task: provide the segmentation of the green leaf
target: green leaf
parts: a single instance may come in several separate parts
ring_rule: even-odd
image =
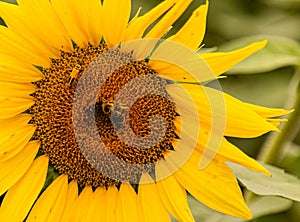
[[[299,145],[292,142],[291,142],[287,144],[283,151],[282,158],[280,159],[279,166],[285,169],[289,172],[299,177],[300,177],[300,170],[299,172],[300,166],[300,147]]]
[[[253,200],[250,204],[248,204],[253,214],[253,218],[257,218],[268,215],[280,213],[285,211],[291,208],[293,204],[293,201],[284,198],[273,196],[265,196],[261,197],[258,197]]]
[[[291,208],[293,201],[284,198],[272,196],[265,197],[258,197],[254,199],[251,203],[247,204],[251,210],[254,219],[264,216],[282,212],[287,210]],[[196,221],[209,222],[242,222],[247,220],[245,220],[226,215],[217,212],[205,206],[196,200],[191,196],[188,197],[190,207]]]
[[[258,73],[267,72],[283,67],[300,65],[300,45],[298,42],[288,38],[280,36],[262,35],[254,35],[256,36],[245,37],[241,38],[225,43],[219,47],[219,51],[229,51],[237,49],[247,45],[254,42],[267,39],[268,43],[266,47],[260,50],[237,65],[227,72],[227,74],[251,74]]]
[[[284,170],[276,167],[265,164],[261,164],[272,174],[272,177],[268,177],[261,173],[257,173],[249,170],[246,168],[236,164],[228,163],[241,183],[249,190],[259,195],[276,195],[284,197],[296,201],[300,201],[300,180],[293,175],[284,172]]]

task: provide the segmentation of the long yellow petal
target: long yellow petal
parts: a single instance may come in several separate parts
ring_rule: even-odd
[[[30,94],[34,92],[36,89],[37,88],[33,85],[29,83],[25,84],[27,83],[19,84],[21,83],[6,82],[0,81],[0,97],[22,97],[28,98]]]
[[[44,76],[43,75],[40,70],[39,70],[30,63],[22,58],[17,58],[16,56],[9,54],[1,52],[0,53],[0,74],[1,72],[0,79],[4,78],[3,75],[7,75],[7,81],[20,82],[24,82],[24,78],[26,81],[25,82],[31,82],[27,80],[26,79],[33,80],[32,82],[40,79]],[[14,78],[14,76],[18,77],[21,79]]]
[[[144,173],[143,174],[138,189],[138,205],[137,203],[139,210],[139,220],[142,221],[148,222],[157,221],[171,222],[171,220],[166,209],[161,200],[159,190],[156,185],[152,179],[148,174]],[[144,181],[148,183],[146,183],[142,182]],[[151,181],[151,183],[147,182]]]
[[[1,160],[0,165],[0,195],[1,195],[16,183],[26,172],[32,163],[38,151],[40,144],[38,141],[30,141],[25,147],[22,151],[12,158],[2,162]]]
[[[185,82],[203,82],[217,78],[205,60],[200,57],[190,49],[179,43],[172,41],[166,40],[157,47],[152,54],[149,62],[149,66],[154,70],[161,76],[170,80]]]
[[[1,137],[3,137],[11,134],[12,133],[17,131],[25,127],[30,120],[31,119],[31,115],[29,114],[20,114],[13,117],[6,119],[0,119],[0,133]]]
[[[190,18],[178,32],[169,38],[167,39],[170,40],[175,41],[184,45],[188,47],[194,51],[198,50],[197,49],[200,45],[203,39],[205,34],[206,24],[206,19],[208,8],[208,0],[205,5],[201,5],[200,7],[195,10]]]
[[[102,187],[100,187],[96,189],[96,190],[92,195],[92,199],[86,216],[84,219],[84,221],[89,222],[101,222],[103,218],[104,208],[104,207],[108,207],[104,201],[105,201],[106,195],[106,189]]]
[[[104,39],[108,46],[109,47],[115,46],[119,44],[123,39],[125,34],[125,30],[129,20],[131,9],[131,1],[129,0],[121,0],[123,1],[115,0],[104,0],[102,13],[104,18],[102,21],[103,33]]]
[[[116,222],[123,222],[128,221],[133,222],[137,222],[139,221],[137,213],[137,195],[130,184],[124,183],[122,183],[119,191],[117,203],[116,214]]]
[[[169,30],[172,25],[182,14],[190,4],[193,1],[191,0],[186,0],[184,1],[176,1],[176,3],[157,23],[146,35],[146,38],[160,38]]]
[[[245,103],[233,97],[228,94],[224,94],[225,102],[226,102],[227,124],[225,135],[229,136],[240,137],[254,137],[259,136],[271,130],[278,131],[278,129],[268,122],[264,117],[253,111],[253,109],[249,109],[249,106],[245,105]],[[281,114],[281,112],[277,112],[274,110],[277,114]]]
[[[47,188],[39,198],[33,207],[28,217],[27,221],[49,221],[57,222],[63,212],[64,206],[66,201],[68,182],[67,175],[62,175],[59,177],[49,186]]]
[[[23,221],[27,215],[34,202],[38,196],[45,182],[48,166],[48,157],[44,156],[41,156],[33,162],[31,166],[24,176],[11,188],[9,189],[4,198],[1,207],[0,217],[0,221]]]
[[[9,98],[4,99],[0,98],[0,119],[6,119],[12,117],[21,113],[26,110],[34,104],[34,100],[30,98],[31,99],[15,98]]]
[[[101,21],[102,12],[101,11],[101,2],[96,0],[92,0],[90,1],[86,0],[82,1],[83,0],[77,0],[73,1],[69,0],[62,1],[58,0],[53,0],[51,2],[62,21],[68,32],[70,36],[75,42],[75,43],[81,47],[86,47],[90,41],[95,46],[99,44],[102,36]]]
[[[83,221],[87,214],[88,209],[89,209],[92,198],[92,194],[93,192],[91,186],[86,186],[82,191],[79,196],[76,200],[73,206],[69,215],[69,220],[72,221],[76,222]]]
[[[244,105],[250,109],[251,109],[258,114],[263,117],[266,118],[276,117],[285,115],[291,113],[291,111],[283,109],[269,108],[252,104],[248,103],[244,103]]]
[[[222,160],[225,162],[231,162],[239,164],[244,166],[253,171],[257,172],[261,172],[269,176],[270,176],[270,174],[267,169],[260,164],[254,159],[248,156],[244,153],[238,148],[229,142],[224,138],[223,142],[218,151],[216,158],[224,159]]]
[[[85,36],[84,32],[79,25],[80,24],[76,15],[77,10],[74,10],[74,6],[71,1],[51,0],[51,3],[67,30],[69,35],[74,42],[79,46],[82,48],[86,47],[88,45],[88,41],[87,36]]]
[[[251,213],[244,201],[240,188],[232,171],[225,163],[216,158],[205,168],[200,171],[198,167],[201,156],[200,152],[195,151],[191,157],[174,175],[178,182],[193,196],[199,201],[213,209],[226,214],[246,219],[251,219]],[[170,168],[177,167],[175,162],[174,164],[171,159],[167,159]]]
[[[38,81],[42,79],[44,77],[41,75],[35,75],[34,73],[30,72],[18,72],[13,69],[1,69],[1,66],[0,68],[0,81],[7,81],[23,83],[29,83]]]
[[[105,203],[107,207],[104,208],[104,216],[103,221],[109,222],[110,221],[116,221],[116,214],[118,197],[119,193],[118,189],[114,186],[109,186],[111,187],[108,187],[105,200]]]
[[[15,74],[21,77],[23,74],[27,74],[30,76],[36,76],[43,77],[42,73],[36,68],[27,62],[21,59],[9,54],[0,53],[0,59],[1,57],[0,65],[0,69],[1,73]]]
[[[175,5],[175,3],[179,0],[165,0],[157,6],[148,12],[141,16],[137,16],[131,20],[127,27],[125,32],[124,41],[134,40],[135,39],[139,39],[143,37],[144,33],[149,26],[162,15],[173,6]]]
[[[15,32],[11,31],[8,27],[0,26],[0,34],[1,40],[0,44],[1,52],[5,52],[9,54],[13,55],[21,59],[23,59],[35,65],[46,67],[49,67],[51,63],[47,56],[47,55],[42,54],[41,50],[40,50],[32,43],[27,41]],[[20,44],[21,41],[24,44]]]
[[[183,188],[176,180],[173,176],[174,175],[170,175],[170,176],[158,181],[157,182],[157,188],[160,196],[165,206],[170,213],[179,221],[195,221],[188,205],[186,192]],[[167,172],[167,167],[163,161],[160,161],[156,166],[156,174],[158,178],[164,177],[164,176]]]
[[[226,121],[224,132],[218,132],[221,134],[228,136],[246,138],[256,137],[272,130],[277,131],[279,130],[264,118],[259,115],[251,109],[245,106],[243,102],[227,94],[217,90],[207,87],[191,84],[181,84],[189,93],[195,104],[197,106],[200,124],[203,131],[205,127],[208,130],[217,129],[222,121]],[[185,105],[185,101],[178,92],[179,89],[177,85],[172,85],[168,86],[168,92],[172,95],[177,105],[181,106]]]
[[[86,14],[88,15],[86,19],[86,23],[87,23],[86,27],[88,27],[89,39],[90,39],[89,42],[91,42],[94,46],[98,46],[102,38],[103,31],[102,28],[102,6],[100,1],[96,0],[87,0],[82,4],[81,2],[81,8],[83,4],[84,5],[86,6]]]
[[[34,43],[37,48],[39,48],[42,53],[46,55],[46,57],[57,58],[59,55],[59,50],[52,47],[43,39],[40,37],[39,33],[27,20],[21,12],[20,7],[14,4],[10,4],[2,1],[0,3],[0,14],[2,18],[10,29],[15,32],[22,36],[28,42]]]
[[[262,41],[254,43],[253,43],[243,48],[229,52],[219,52],[205,53],[201,53],[199,54],[209,65],[215,74],[217,77],[227,71],[235,65],[251,55],[257,51],[263,48],[267,43],[267,41]]]
[[[36,127],[33,125],[28,125],[22,129],[11,134],[7,136],[3,137],[0,138],[0,162],[3,161],[7,160],[18,154],[24,148],[31,138],[35,131]]]
[[[18,4],[20,8],[21,14],[22,12],[25,18],[36,31],[38,31],[38,35],[44,39],[48,44],[56,49],[66,51],[72,51],[73,47],[70,39],[68,35],[67,31],[50,2],[51,1],[45,0],[33,0],[29,1],[23,0],[18,0]]]
[[[68,184],[68,187],[66,199],[66,203],[63,209],[63,214],[61,215],[61,219],[57,221],[68,221],[70,216],[73,212],[71,211],[77,198],[78,198],[78,187],[77,182],[73,180],[73,181]]]

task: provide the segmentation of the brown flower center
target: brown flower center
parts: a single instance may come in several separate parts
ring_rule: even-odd
[[[153,171],[155,163],[162,158],[167,150],[172,150],[172,144],[176,138],[175,127],[173,122],[176,115],[174,104],[166,89],[166,81],[158,76],[148,65],[146,61],[133,61],[132,54],[121,52],[119,48],[112,50],[108,50],[105,44],[101,44],[97,47],[91,46],[84,48],[75,47],[74,51],[70,53],[61,52],[61,59],[53,59],[51,67],[43,70],[44,78],[36,83],[37,89],[33,95],[36,99],[35,105],[29,109],[32,116],[32,123],[37,125],[37,129],[33,138],[40,140],[41,144],[40,150],[49,156],[51,164],[61,173],[67,174],[69,178],[77,180],[81,186],[92,185],[93,187],[117,185],[123,181],[131,181],[132,174],[138,180],[144,171],[149,172]],[[90,107],[86,105],[87,101],[80,101],[74,106],[74,96],[81,77],[89,66],[92,73],[87,73],[87,75],[94,73],[104,73],[106,68],[110,75],[98,75],[102,85],[98,89],[97,85],[83,83],[82,92],[86,98],[91,98],[90,93],[96,87],[98,92],[96,100],[91,100]],[[97,64],[91,65],[95,58],[107,53],[112,60],[122,64],[110,73],[111,64],[102,64],[101,69]],[[79,120],[89,124],[81,125],[75,132],[72,116],[77,105],[82,106],[78,114]],[[90,133],[96,124],[98,135],[104,145],[106,153],[91,137]],[[135,166],[124,170],[122,165],[115,165],[109,154],[124,162]],[[93,119],[84,112],[93,106],[94,114]],[[147,84],[139,84],[133,80],[146,77]],[[117,176],[112,178],[103,173],[106,168]],[[126,104],[127,98],[136,98],[131,105]],[[165,125],[164,131],[158,126],[162,126],[162,118]],[[82,144],[87,148],[83,155]],[[124,93],[119,93],[129,85]],[[122,102],[115,102],[117,97]],[[154,140],[160,138],[158,142]]]

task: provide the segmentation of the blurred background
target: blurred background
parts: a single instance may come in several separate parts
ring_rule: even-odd
[[[205,48],[221,51],[227,51],[239,48],[249,42],[261,39],[269,39],[273,40],[271,46],[267,51],[267,54],[262,54],[260,58],[254,59],[250,62],[252,69],[244,69],[248,66],[238,67],[227,73],[227,78],[221,79],[220,82],[224,91],[244,101],[269,107],[280,108],[290,108],[295,95],[295,85],[297,85],[299,79],[295,73],[297,64],[299,69],[299,61],[294,60],[294,56],[300,58],[300,0],[210,0],[209,11],[207,21],[207,30],[205,38],[203,42]],[[300,135],[298,132],[296,137],[292,143],[285,147],[285,153],[277,165],[283,168],[288,172],[300,177]],[[281,211],[268,216],[263,216],[254,220],[257,222],[298,222],[300,219],[300,203],[294,203],[280,209]],[[260,137],[252,139],[242,139],[228,138],[231,142],[235,144],[252,157],[256,158],[268,135],[264,135]],[[214,219],[207,220],[207,215],[212,212],[192,199],[190,199],[190,204],[195,215],[196,221],[236,221],[231,218],[224,220]],[[133,5],[132,16],[134,15],[140,6],[142,6],[141,14],[143,14],[161,2],[163,0],[132,0]],[[204,2],[203,0],[195,0],[186,12],[175,24],[169,35],[176,32],[184,23],[192,13],[194,9]],[[16,2],[12,0],[5,0],[9,2]],[[270,56],[268,59],[268,52]]]

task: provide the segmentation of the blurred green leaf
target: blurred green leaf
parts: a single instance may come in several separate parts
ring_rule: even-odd
[[[291,208],[293,203],[293,201],[284,198],[273,196],[267,196],[265,197],[259,197],[253,200],[249,205],[250,208],[253,214],[253,218],[258,218],[267,215],[283,212]]]
[[[279,163],[279,166],[285,169],[289,172],[294,174],[299,177],[300,177],[300,170],[299,172],[300,166],[300,147],[299,145],[292,142],[288,144],[287,145],[284,150],[284,152],[281,159]]]
[[[245,37],[234,40],[223,44],[219,47],[219,51],[229,51],[237,49],[254,42],[267,39],[268,43],[266,47],[260,50],[245,60],[238,64],[230,70],[227,74],[250,74],[266,72],[283,67],[290,66],[300,65],[300,45],[298,42],[288,38],[280,36],[260,35],[254,35],[256,36]]]
[[[265,164],[261,164],[272,174],[272,177],[268,177],[262,173],[258,173],[251,171],[246,168],[236,164],[228,163],[241,183],[249,190],[259,195],[276,195],[284,197],[296,201],[300,201],[300,180],[293,175],[284,172],[284,170],[276,167]]]
[[[290,200],[284,198],[272,196],[268,196],[266,197],[257,197],[250,203],[248,205],[253,215],[253,219],[272,214],[283,212],[291,208],[293,202]],[[189,204],[194,216],[196,221],[199,222],[242,222],[247,220],[241,219],[219,213],[205,206],[197,201],[193,197],[189,196]]]

